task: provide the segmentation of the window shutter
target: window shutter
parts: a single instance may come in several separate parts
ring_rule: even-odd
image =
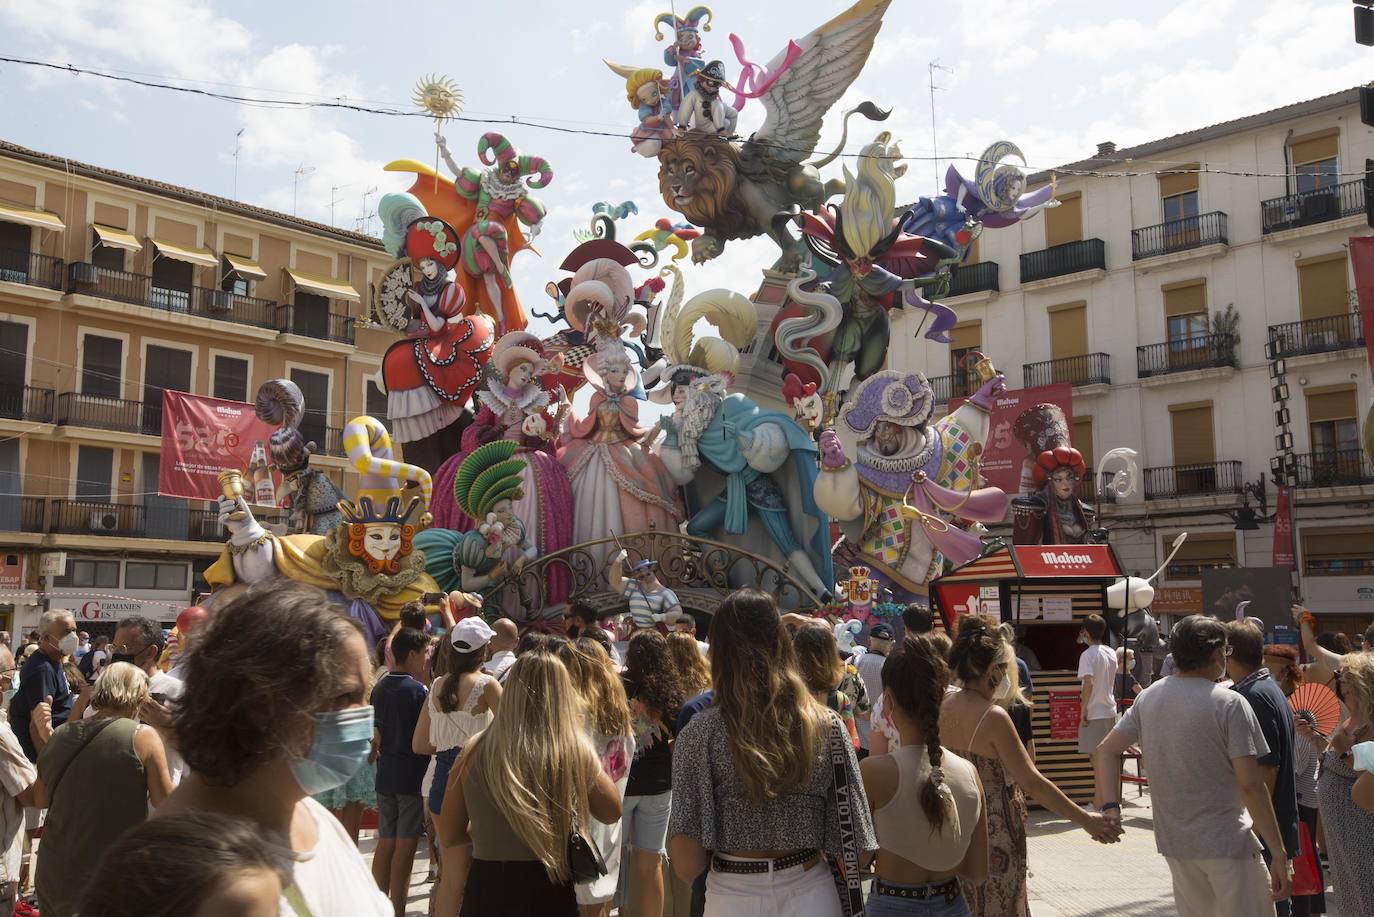
[[[1188,538],[1176,554],[1172,563],[1180,565],[1229,566],[1237,566],[1236,553],[1236,540],[1233,533],[1225,532],[1213,532],[1209,533],[1190,533]],[[1171,552],[1171,539],[1166,539],[1162,547],[1165,557]]]
[[[1044,212],[1046,239],[1046,247],[1052,247],[1058,245],[1082,240],[1083,236],[1082,221],[1081,194],[1075,193],[1061,198],[1059,207],[1047,208]]]
[[[1337,151],[1339,135],[1336,131],[1321,136],[1289,141],[1290,153],[1293,166],[1320,161],[1337,157]]]
[[[1171,416],[1174,465],[1210,464],[1216,461],[1213,434],[1212,405],[1171,410]]]
[[[1164,308],[1166,317],[1207,313],[1206,283],[1204,279],[1179,285],[1171,285],[1163,288]]]
[[[1179,171],[1160,173],[1159,178],[1160,197],[1163,198],[1185,193],[1198,191],[1199,185],[1198,163],[1192,163],[1179,167]]]
[[[1092,417],[1075,417],[1072,421],[1071,443],[1082,455],[1086,466],[1091,470],[1094,466],[1095,458]]]
[[[1374,526],[1353,526],[1339,529],[1304,529],[1300,532],[1305,573],[1317,575],[1351,575],[1366,574],[1374,562]]]
[[[1051,357],[1056,360],[1071,357],[1080,357],[1086,354],[1088,341],[1086,311],[1086,303],[1082,303],[1050,308],[1049,314]]]
[[[1354,419],[1358,416],[1357,411],[1356,389],[1351,387],[1326,391],[1309,392],[1306,396],[1308,419],[1310,423],[1326,421]]]
[[[1299,265],[1299,282],[1300,314],[1304,320],[1345,315],[1349,312],[1346,257],[1342,255],[1334,258]]]
[[[122,390],[122,343],[120,339],[87,334],[82,340],[82,372],[81,391],[86,394],[114,398],[120,397]]]
[[[975,321],[956,325],[950,332],[950,350],[981,349],[981,322]]]
[[[981,239],[976,236],[971,243],[966,257],[964,261],[965,264],[973,264],[980,263],[981,259],[980,243]]]
[[[247,401],[248,381],[248,360],[224,356],[217,356],[215,360],[214,397],[234,401]]]

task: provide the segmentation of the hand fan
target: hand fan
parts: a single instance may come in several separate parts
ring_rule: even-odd
[[[1296,715],[1306,720],[1313,729],[1324,736],[1328,736],[1336,727],[1340,720],[1340,704],[1333,691],[1324,685],[1310,682],[1299,685],[1289,697],[1289,702]]]

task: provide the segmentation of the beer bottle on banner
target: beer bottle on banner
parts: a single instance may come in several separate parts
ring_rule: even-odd
[[[262,441],[256,441],[249,465],[249,477],[252,483],[253,493],[252,502],[257,505],[264,506],[270,506],[275,505],[276,499],[270,468],[267,459],[265,447]]]

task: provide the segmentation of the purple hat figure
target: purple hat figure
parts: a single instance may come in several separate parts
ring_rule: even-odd
[[[840,412],[840,419],[859,436],[868,435],[879,420],[903,426],[921,426],[929,420],[934,404],[933,391],[925,376],[919,372],[905,373],[889,370],[877,373],[860,383]]]

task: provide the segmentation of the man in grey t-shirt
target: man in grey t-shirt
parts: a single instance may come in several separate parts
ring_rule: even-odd
[[[1273,917],[1273,901],[1288,898],[1291,886],[1287,861],[1280,856],[1266,869],[1251,825],[1271,850],[1284,847],[1270,797],[1256,758],[1269,752],[1254,712],[1241,696],[1218,685],[1229,650],[1225,627],[1215,619],[1193,614],[1175,626],[1171,641],[1177,672],[1147,688],[1099,746],[1096,761],[1096,803],[1106,816],[1120,818],[1120,755],[1131,745],[1139,742],[1150,779],[1156,845],[1170,867],[1177,912],[1183,917]]]

